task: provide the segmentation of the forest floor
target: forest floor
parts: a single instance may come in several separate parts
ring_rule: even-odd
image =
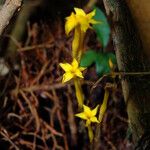
[[[22,46],[18,46],[17,53],[16,62],[12,68],[10,72],[7,76],[0,78],[0,147],[1,150],[29,150],[27,149],[36,150],[58,150],[56,149],[65,150],[71,150],[75,149],[81,150],[96,149],[96,145],[88,146],[90,145],[85,127],[83,126],[83,122],[73,116],[78,112],[73,83],[64,84],[61,82],[62,78],[63,72],[59,65],[60,62],[71,61],[71,44],[72,36],[66,37],[64,30],[64,26],[61,20],[56,20],[53,24],[35,23],[29,26],[28,27],[28,35]],[[101,133],[97,148],[103,150],[132,150],[133,148],[131,133],[128,127],[128,120],[125,106],[121,90],[121,86],[117,82],[117,89],[111,93],[109,100],[106,114],[100,127]],[[82,82],[82,86],[85,97],[85,103],[93,106],[90,100],[97,104],[102,103],[104,92],[101,83],[91,92],[92,87],[99,77],[96,75],[95,66],[91,66],[85,73],[85,81]],[[88,32],[85,42],[86,49],[91,48],[99,49],[100,47],[93,32]]]

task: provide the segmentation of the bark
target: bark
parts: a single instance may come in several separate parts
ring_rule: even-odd
[[[141,39],[141,40],[143,44],[144,52],[148,57],[150,61],[150,33],[149,35],[150,31],[150,0],[127,0],[128,7],[129,7],[134,20],[136,23]]]
[[[6,0],[5,4],[3,6],[0,11],[0,17],[1,15],[0,22],[0,34],[1,36],[5,28],[9,23],[10,20],[15,12],[21,5],[22,0]]]
[[[112,34],[115,47],[117,60],[119,71],[130,72],[145,72],[150,71],[149,58],[145,55],[145,51],[146,51],[143,47],[137,28],[134,23],[129,9],[125,1],[126,0],[104,0],[104,4],[108,15],[111,19],[113,25]],[[150,75],[145,75],[141,73],[141,75],[127,76],[126,75],[122,81],[122,86],[124,98],[126,103],[129,120],[131,128],[133,132],[133,138],[136,143],[140,138],[145,133],[149,131],[150,123],[150,88]]]

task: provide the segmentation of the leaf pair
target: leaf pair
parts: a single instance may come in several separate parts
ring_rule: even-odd
[[[109,64],[109,60],[111,60],[113,64],[116,64],[116,59],[114,54],[112,53],[97,52],[93,50],[88,50],[82,57],[81,61],[80,66],[84,67],[88,67],[92,65],[93,64],[97,65],[96,66],[96,71],[99,76],[101,76],[107,73],[110,73],[111,69],[110,65]]]

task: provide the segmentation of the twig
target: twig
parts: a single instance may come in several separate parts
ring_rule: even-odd
[[[150,75],[150,71],[146,72],[114,72],[106,74],[97,80],[94,84],[91,89],[91,93],[95,87],[96,88],[99,83],[106,77],[117,76],[123,77],[124,76],[141,76]]]
[[[21,94],[23,98],[26,102],[28,105],[31,112],[35,119],[36,125],[36,131],[39,131],[40,127],[40,122],[36,108],[32,105],[30,101],[26,96],[24,92],[20,90],[20,94]]]
[[[57,131],[44,121],[42,120],[41,120],[45,126],[52,134],[62,137],[63,135]]]
[[[0,133],[4,138],[4,139],[10,143],[16,150],[19,150],[19,146],[18,148],[14,143],[9,137],[9,135],[8,135],[6,130],[4,128],[3,131],[0,132]]]
[[[37,82],[38,82],[45,72],[46,69],[49,64],[49,61],[45,63],[42,68],[38,74],[36,78],[34,78],[34,79],[31,83],[31,85],[33,85]]]
[[[32,46],[28,46],[21,48],[18,49],[19,52],[27,51],[34,50],[40,48],[50,48],[54,45],[52,44],[47,44],[43,43],[45,44],[34,45]]]
[[[150,71],[146,72],[114,72],[109,75],[122,76],[129,76],[140,75],[141,76],[146,75],[150,75]]]
[[[104,138],[107,143],[111,148],[113,150],[117,150],[117,149],[113,143],[105,136]]]
[[[77,133],[77,126],[76,128],[74,113],[73,108],[73,104],[71,103],[73,103],[70,96],[70,93],[72,93],[71,88],[70,86],[68,89],[68,93],[66,93],[67,98],[68,100],[68,104],[67,108],[68,112],[68,121],[70,129],[70,130],[72,137],[72,142],[75,146],[77,143],[77,135],[76,137]]]

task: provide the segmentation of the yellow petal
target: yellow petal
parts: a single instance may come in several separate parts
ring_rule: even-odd
[[[83,71],[87,68],[85,67],[79,67],[80,72],[81,71]]]
[[[94,16],[95,16],[96,10],[95,8],[93,11],[87,14],[87,18],[90,19]]]
[[[99,105],[97,105],[92,111],[92,116],[95,116],[97,113]]]
[[[89,22],[89,23],[94,24],[98,24],[103,23],[101,21],[97,21],[93,19],[92,18]]]
[[[62,69],[66,72],[70,71],[72,68],[72,66],[68,63],[62,63],[58,64],[60,65]]]
[[[74,76],[72,73],[68,72],[66,72],[63,76],[63,80],[62,81],[63,83],[68,81],[72,79]]]
[[[82,9],[78,8],[74,8],[74,9],[76,13],[76,15],[78,15],[85,16],[86,15],[84,11]]]
[[[88,114],[91,113],[91,110],[88,106],[84,105],[83,104],[83,108],[84,112]]]
[[[81,31],[86,32],[86,31],[89,27],[90,25],[87,17],[85,16],[86,17],[82,16],[77,16],[77,19],[80,25]]]
[[[91,13],[87,14],[87,16],[89,24],[95,24],[102,23],[99,21],[97,21],[91,17],[94,17],[95,16],[96,10],[93,10]]]
[[[88,24],[86,20],[86,24],[84,21],[81,25],[81,31],[86,32],[89,27],[90,29],[90,25],[89,22]]]
[[[91,117],[90,120],[92,122],[99,123],[98,119],[95,117]]]
[[[81,78],[84,78],[81,71],[78,69],[77,69],[75,73],[75,75]]]
[[[75,69],[78,68],[78,64],[79,65],[76,59],[74,58],[72,63],[72,67]]]
[[[87,120],[87,117],[84,112],[82,113],[75,114],[75,116],[85,120]]]
[[[67,35],[77,26],[78,22],[77,22],[75,14],[72,12],[70,16],[66,18],[65,29],[65,31]]]

